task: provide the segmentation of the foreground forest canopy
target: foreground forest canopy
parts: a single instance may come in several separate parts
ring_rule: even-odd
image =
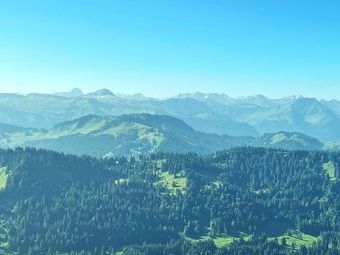
[[[103,159],[65,155],[49,151],[32,149],[0,150],[0,254],[165,254],[245,254],[340,254],[340,154],[335,152],[305,152],[243,147],[232,149],[205,156],[190,154],[159,153],[146,156]]]

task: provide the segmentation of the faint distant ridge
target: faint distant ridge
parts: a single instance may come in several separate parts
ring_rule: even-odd
[[[99,96],[101,97],[104,96],[113,97],[116,95],[113,92],[108,89],[101,89],[97,90],[94,92],[89,93],[84,96],[88,96],[93,97]]]
[[[135,93],[131,95],[125,94],[117,94],[117,96],[125,99],[132,100],[140,101],[155,100],[159,100],[151,97],[147,97],[145,96],[141,93]]]
[[[303,133],[309,136],[316,137],[324,141],[336,140],[340,140],[340,101],[336,100],[328,101],[305,97],[298,95],[276,99],[272,99],[261,95],[250,96],[246,97],[230,98],[224,94],[206,93],[195,93],[191,94],[186,94],[181,98],[191,98],[200,101],[223,116],[225,116],[234,121],[247,124],[253,127],[261,134],[279,132],[283,130],[291,132],[296,132]]]
[[[84,95],[82,91],[83,90],[77,89],[79,88],[75,88],[70,91],[68,92],[57,92],[53,94],[55,95],[65,97],[80,97]]]
[[[29,94],[12,94],[0,93],[0,122],[18,126],[40,128],[49,128],[58,123],[91,114],[98,115],[115,115],[142,113],[168,115],[182,120],[198,131],[223,135],[240,136],[249,136],[258,137],[266,133],[273,133],[285,131],[302,133],[319,139],[323,142],[332,141],[340,141],[340,100],[322,100],[300,96],[293,96],[274,99],[261,95],[238,97],[231,97],[226,94],[195,92],[159,99],[147,97],[141,94],[123,95],[103,88],[87,94],[78,89],[71,90],[73,91],[50,94],[33,93]]]

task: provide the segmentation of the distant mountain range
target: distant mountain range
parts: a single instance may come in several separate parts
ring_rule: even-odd
[[[86,94],[77,88],[72,91],[52,94],[30,94],[26,95],[12,94],[0,94],[0,122],[18,126],[49,129],[58,123],[82,117],[87,115],[114,116],[125,114],[143,113],[167,115],[180,119],[198,131],[222,135],[239,136],[249,136],[258,137],[266,133],[275,133],[282,131],[302,133],[316,138],[322,141],[340,141],[340,101],[334,100],[328,101],[296,96],[279,99],[270,99],[260,95],[251,97],[233,98],[223,94],[208,94],[202,93],[182,94],[175,97],[160,100],[146,97],[141,94],[127,95],[115,94],[109,90],[103,89]]]
[[[238,146],[254,146],[300,150],[321,150],[327,147],[317,139],[298,133],[282,132],[267,134],[257,138],[247,136],[239,137],[224,135],[211,134],[197,131],[181,120],[168,116],[162,115],[140,114],[129,114],[131,115],[109,116],[105,116],[91,115],[58,124],[50,129],[41,129],[23,128],[5,124],[0,124],[0,147],[5,148],[13,148],[18,146],[27,147],[35,147],[59,151],[79,155],[86,154],[99,157],[121,155],[133,155],[163,151],[168,152],[192,152],[203,154]]]
[[[261,134],[272,132],[277,132],[283,130],[291,132],[298,132],[313,136],[325,141],[330,140],[340,140],[340,102],[335,100],[332,101],[318,100],[314,98],[306,98],[299,96],[290,97],[279,99],[270,99],[260,95],[258,96],[233,99],[225,95],[195,93],[197,94],[188,94],[178,96],[183,99],[190,98],[200,101],[213,108],[215,112],[222,114],[235,121],[248,124],[254,128]]]

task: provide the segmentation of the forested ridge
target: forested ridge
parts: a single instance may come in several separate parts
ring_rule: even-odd
[[[0,123],[0,148],[31,147],[50,150],[77,155],[87,155],[95,157],[120,156],[135,156],[141,154],[145,154],[161,152],[171,152],[182,153],[193,152],[199,154],[208,154],[238,146],[250,146],[294,150],[337,150],[335,146],[331,146],[327,143],[323,143],[316,139],[300,133],[288,132],[280,132],[263,135],[259,137],[221,135],[210,133],[198,132],[181,120],[165,115],[157,115],[145,114],[129,114],[117,116],[106,116],[90,115],[57,124],[52,129],[36,129],[19,127]]]
[[[6,254],[198,254],[340,254],[340,154],[335,152],[291,151],[244,147],[219,152],[206,156],[193,154],[159,153],[146,156],[99,159],[66,155],[49,151],[32,149],[0,150],[0,252]]]

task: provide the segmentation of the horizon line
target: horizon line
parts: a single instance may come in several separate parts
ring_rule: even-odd
[[[167,96],[152,96],[147,93],[141,92],[130,93],[120,92],[115,92],[110,89],[104,87],[99,89],[93,90],[86,90],[76,87],[69,90],[63,91],[62,90],[56,91],[57,90],[49,91],[31,91],[27,92],[14,90],[15,91],[8,91],[0,90],[0,94],[13,94],[18,95],[27,96],[35,94],[44,95],[63,96],[60,94],[66,93],[70,93],[77,90],[83,94],[79,96],[85,96],[103,90],[109,91],[114,95],[118,97],[127,97],[136,96],[140,95],[148,99],[153,99],[164,100],[174,98],[176,98],[180,96],[189,95],[201,94],[206,95],[214,95],[225,96],[232,99],[243,99],[259,97],[263,97],[270,100],[278,100],[294,98],[302,98],[322,100],[331,101],[336,100],[340,100],[336,98],[326,98],[314,96],[307,96],[300,94],[292,94],[284,96],[276,97],[270,96],[260,93],[251,94],[245,95],[234,95],[223,92],[214,92],[192,91],[182,92]]]

